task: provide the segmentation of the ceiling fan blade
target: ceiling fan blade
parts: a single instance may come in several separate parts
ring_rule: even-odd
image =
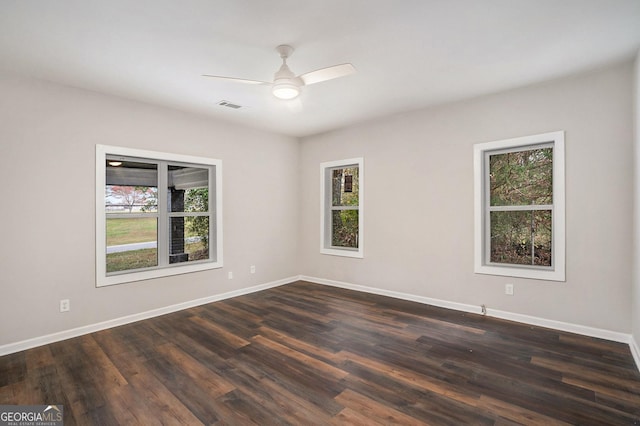
[[[300,75],[299,78],[303,81],[305,85],[309,85],[345,76],[355,73],[356,71],[355,67],[350,62],[313,71]]]
[[[205,75],[201,75],[204,77],[220,79],[238,82],[241,83],[259,85],[272,84],[268,82],[267,82],[245,79],[229,77],[210,75]]]

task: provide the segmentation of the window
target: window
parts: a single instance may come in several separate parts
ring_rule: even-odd
[[[475,272],[489,274],[560,281],[565,281],[564,146],[564,131],[474,145],[475,179]]]
[[[96,260],[97,287],[222,267],[221,161],[212,159],[154,152],[101,145],[96,146]]]
[[[325,254],[363,258],[363,252],[363,166],[363,157],[341,161],[327,162],[321,164],[321,192],[322,196],[321,209],[321,253]]]

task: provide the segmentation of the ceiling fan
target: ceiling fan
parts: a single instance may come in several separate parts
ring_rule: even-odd
[[[300,93],[302,87],[313,84],[349,75],[356,72],[355,68],[352,64],[348,63],[327,67],[296,76],[289,68],[286,61],[288,57],[292,54],[294,49],[288,45],[280,45],[276,49],[282,59],[283,63],[279,70],[275,73],[273,83],[268,82],[238,78],[203,74],[204,77],[208,77],[233,81],[241,83],[260,85],[272,85],[272,94],[279,99],[288,100],[296,98]]]

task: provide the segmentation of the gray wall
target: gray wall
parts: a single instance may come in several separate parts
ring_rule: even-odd
[[[299,273],[295,262],[298,212],[297,166],[299,145],[297,139],[262,132],[118,98],[46,83],[0,75],[0,181],[3,189],[0,207],[0,345],[104,321],[290,277]],[[224,268],[220,269],[102,288],[95,288],[95,144],[104,144],[223,159],[224,235]],[[59,314],[59,301],[62,297],[71,299],[71,312]],[[249,275],[249,265],[256,265],[256,275]],[[234,271],[234,280],[227,280],[227,271]]]
[[[300,233],[301,273],[308,276],[477,306],[484,304],[489,308],[541,318],[626,333],[631,332],[631,310],[633,155],[632,89],[633,65],[628,62],[585,74],[466,101],[399,115],[304,139],[301,143],[300,159],[301,181]],[[548,132],[564,129],[566,140],[567,282],[552,282],[473,274],[473,143],[483,142]],[[342,258],[319,254],[319,166],[320,162],[363,156],[365,161],[365,259]],[[504,295],[504,283],[515,283],[515,296]]]
[[[19,341],[278,280],[300,274],[454,302],[462,303],[625,333],[633,331],[636,342],[640,341],[640,281],[632,281],[634,143],[632,110],[634,70],[630,62],[569,78],[386,118],[313,137],[298,140],[136,102],[39,81],[0,74],[0,179],[4,188],[0,212],[0,346]],[[95,147],[97,143],[217,158],[224,160],[224,269],[95,289],[94,195]],[[473,274],[473,143],[553,131],[566,130],[567,282],[560,283]],[[364,156],[366,173],[365,259],[319,255],[319,166],[320,162]],[[71,313],[59,314],[57,305],[62,297],[71,299]],[[504,296],[504,283],[515,283],[515,297]],[[249,275],[250,264],[258,266],[256,275]],[[227,280],[227,271],[234,271],[235,280]]]

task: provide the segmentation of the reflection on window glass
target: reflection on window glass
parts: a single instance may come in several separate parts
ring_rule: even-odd
[[[107,218],[106,223],[106,272],[114,272],[158,266],[157,253],[157,218],[138,217],[136,218]]]
[[[170,263],[177,263],[201,260],[205,260],[209,258],[209,217],[205,216],[191,216],[187,217],[175,217],[171,218],[171,222],[170,237],[171,241],[170,248]]]
[[[529,211],[494,211],[490,213],[491,233],[490,256],[491,262],[505,264],[551,266],[552,216],[551,210],[533,210]]]
[[[158,197],[157,192],[157,164],[128,161],[117,161],[107,158],[105,197],[105,209],[107,214],[134,213],[146,213],[157,212]]]
[[[175,217],[171,219],[171,233],[170,231],[171,244],[170,263],[176,263],[196,261],[209,259],[209,216],[190,216],[188,217]]]
[[[358,235],[359,223],[358,210],[334,210],[332,213],[332,246],[339,247],[354,248],[358,248]]]
[[[170,165],[168,174],[170,218],[170,255],[169,264],[182,263],[209,259],[209,215],[203,215],[209,211],[209,170],[204,168],[186,166]]]
[[[209,170],[203,168],[169,165],[168,180],[168,188],[172,196],[172,200],[169,211],[174,212],[208,212],[209,188],[208,189],[209,180]]]
[[[333,169],[332,174],[332,206],[357,206],[359,203],[359,181],[358,176],[359,170],[357,166],[353,167],[349,167]]]
[[[525,205],[538,205],[551,204],[553,200],[552,190],[553,186],[552,178],[553,166],[553,148],[542,148],[490,155],[490,206]]]

